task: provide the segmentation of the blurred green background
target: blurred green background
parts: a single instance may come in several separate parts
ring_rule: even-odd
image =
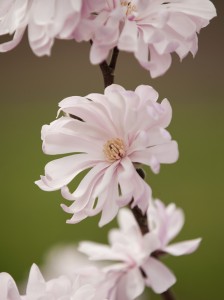
[[[90,218],[77,225],[68,225],[64,222],[69,216],[61,210],[59,205],[63,200],[59,192],[44,193],[33,184],[44,171],[45,164],[53,158],[42,153],[40,135],[41,126],[55,119],[58,102],[67,96],[76,95],[85,95],[91,92],[103,92],[103,81],[99,68],[89,63],[89,43],[79,44],[72,41],[57,41],[54,46],[51,57],[37,58],[30,49],[25,36],[22,42],[14,51],[0,55],[1,78],[0,85],[1,117],[1,173],[0,228],[1,232],[0,259],[0,271],[9,272],[17,282],[25,278],[32,263],[41,264],[44,254],[50,247],[60,243],[76,242],[80,240],[93,240],[105,243],[108,230],[116,224],[115,222],[101,229],[96,226],[100,217]],[[199,51],[194,59],[189,55],[181,64],[174,54],[172,66],[165,76],[152,80],[147,71],[143,70],[131,55],[126,53],[120,54],[116,71],[116,82],[128,89],[133,89],[140,84],[150,84],[159,91],[161,100],[166,96],[173,106],[173,119],[169,130],[179,143],[180,157],[175,165],[163,165],[159,175],[148,174],[148,180],[153,190],[153,195],[167,203],[174,202],[186,212],[186,225],[177,240],[203,237],[203,241],[199,250],[194,255],[176,258],[167,258],[166,262],[177,276],[178,282],[172,289],[180,300],[193,299],[222,299],[220,292],[223,288],[224,216],[223,182],[224,166],[224,47],[223,2],[218,0],[214,2],[217,8],[219,17],[213,20],[207,28],[201,31],[199,38]],[[149,299],[160,299],[160,296],[153,296]]]

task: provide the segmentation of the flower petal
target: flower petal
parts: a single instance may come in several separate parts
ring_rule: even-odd
[[[196,251],[200,244],[202,239],[201,238],[197,238],[197,239],[181,242],[173,244],[170,245],[163,248],[164,251],[172,255],[177,256],[185,255],[193,253],[195,251]]]
[[[176,279],[172,272],[162,263],[156,259],[151,257],[149,257],[149,258],[146,262],[142,267],[147,277],[145,280],[146,281],[146,285],[152,288],[154,292],[160,294],[164,292],[172,286],[176,281]]]
[[[8,273],[6,273],[2,272],[4,273],[0,273],[0,291],[1,299],[4,300],[21,300],[18,289],[14,280]]]

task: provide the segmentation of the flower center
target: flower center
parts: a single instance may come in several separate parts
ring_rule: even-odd
[[[120,1],[121,6],[124,10],[126,16],[130,16],[132,14],[137,11],[137,9],[136,5],[132,4],[132,1]]]
[[[120,159],[124,157],[125,153],[125,146],[123,140],[119,138],[113,138],[115,139],[108,140],[104,146],[103,149],[103,151],[106,157],[109,162],[113,162]]]

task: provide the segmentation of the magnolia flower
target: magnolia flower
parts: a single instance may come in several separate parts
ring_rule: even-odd
[[[172,115],[171,107],[167,99],[157,104],[158,94],[152,87],[141,85],[134,91],[128,91],[118,85],[111,85],[105,89],[104,95],[98,94],[90,94],[85,97],[74,96],[65,99],[59,104],[60,108],[66,115],[43,127],[42,131],[43,151],[47,154],[55,154],[76,153],[71,155],[54,160],[47,164],[45,168],[45,176],[35,183],[43,190],[50,191],[61,189],[64,198],[73,202],[69,208],[62,203],[62,208],[67,212],[74,215],[67,223],[76,223],[86,218],[97,214],[102,211],[102,215],[99,225],[102,226],[112,220],[116,215],[119,208],[131,203],[131,207],[138,206],[145,214],[151,197],[151,189],[135,170],[141,164],[149,165],[154,173],[159,173],[160,163],[174,163],[178,157],[177,143],[171,140],[171,136],[165,128],[169,125]],[[81,171],[90,169],[72,194],[67,186]]]
[[[159,0],[138,0],[126,1],[122,0],[118,1],[110,0],[106,0],[101,10],[96,12],[94,22],[95,27],[92,39],[93,43],[91,48],[90,59],[93,64],[98,64],[107,58],[110,50],[116,46],[121,50],[133,52],[136,58],[143,67],[150,71],[152,77],[156,77],[164,74],[171,65],[171,53],[176,52],[182,60],[190,51],[194,56],[197,51],[197,33],[199,33],[200,29],[208,25],[209,21],[216,16],[216,11],[214,6],[210,0],[171,0],[167,1]]]
[[[106,275],[108,282],[113,279],[113,285],[108,296],[109,299],[113,295],[112,299],[120,299],[131,300],[136,298],[143,293],[145,286],[151,287],[155,293],[162,293],[175,283],[176,278],[166,266],[152,256],[153,252],[160,248],[160,242],[157,236],[152,232],[142,235],[139,227],[134,217],[130,211],[126,209],[122,209],[119,213],[118,218],[120,229],[115,229],[109,232],[109,242],[110,246],[89,242],[81,242],[80,245],[79,250],[89,256],[90,260],[95,260],[99,261],[103,260],[110,261],[115,261],[115,263],[103,269]]]
[[[184,224],[184,215],[182,210],[176,207],[174,203],[169,204],[167,207],[159,200],[155,200],[149,207],[147,212],[148,220],[148,224],[150,231],[155,233],[159,239],[161,243],[159,250],[166,253],[177,256],[188,254],[190,254],[196,250],[201,242],[201,238],[194,239],[188,241],[180,242],[169,245],[170,241],[178,235],[182,228]]]
[[[46,1],[38,0],[11,0],[7,1],[1,1],[0,6],[0,35],[7,34],[14,34],[13,39],[10,41],[0,45],[0,52],[4,52],[13,49],[21,40],[25,31],[26,27],[28,27],[29,44],[36,55],[40,56],[45,55],[49,55],[55,38],[67,39],[72,37],[72,34],[75,30],[80,20],[82,14],[85,14],[85,10],[82,10],[82,0],[63,0],[65,1],[55,0]]]
[[[75,276],[72,279],[64,275],[57,278],[49,281],[45,281],[38,267],[34,263],[31,268],[25,295],[24,296],[20,296],[18,289],[13,279],[9,274],[5,273],[0,273],[0,290],[1,300],[38,300],[42,299],[47,300],[60,300],[64,299],[83,300],[83,299],[90,300],[99,300],[95,296],[96,289],[92,285],[88,284],[80,284],[79,276]]]

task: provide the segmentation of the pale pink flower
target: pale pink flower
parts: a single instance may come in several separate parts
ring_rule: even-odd
[[[161,104],[157,102],[158,94],[152,87],[141,85],[134,91],[127,91],[119,85],[111,85],[105,89],[104,95],[100,94],[90,94],[85,97],[70,97],[65,99],[59,104],[60,108],[66,115],[56,120],[49,125],[45,125],[42,130],[43,150],[46,154],[55,154],[76,153],[47,163],[45,170],[45,176],[35,183],[43,190],[50,191],[62,189],[62,195],[73,203],[69,207],[62,205],[63,210],[74,215],[67,223],[76,223],[86,218],[97,214],[102,211],[100,227],[109,222],[116,216],[119,208],[130,203],[132,207],[137,205],[145,214],[151,197],[151,189],[135,170],[141,164],[149,165],[154,173],[159,173],[160,163],[174,163],[178,157],[177,143],[171,140],[171,136],[165,128],[170,124],[172,112],[168,99],[164,99]],[[71,193],[67,186],[79,173],[87,169],[91,169],[83,179],[75,191]],[[82,119],[75,119],[72,115]]]
[[[93,64],[97,64],[106,59],[111,49],[116,46],[121,50],[133,52],[140,64],[146,69],[150,71],[152,77],[156,77],[164,74],[171,65],[171,53],[176,52],[182,60],[190,51],[194,55],[196,54],[198,45],[197,36],[201,28],[207,26],[210,20],[216,16],[216,11],[214,6],[210,0],[171,0],[167,1],[159,0],[134,0],[130,1],[118,0],[106,0],[101,10],[96,12],[96,16],[94,22],[95,28],[92,39],[93,43],[90,54],[90,59]]]
[[[189,254],[197,250],[201,241],[201,238],[180,242],[169,245],[170,241],[178,235],[182,228],[184,224],[184,215],[183,211],[179,208],[178,209],[174,203],[169,204],[167,207],[160,200],[156,200],[151,203],[148,209],[147,213],[150,231],[154,232],[158,237],[161,243],[160,249],[159,250],[166,253],[177,256]]]
[[[153,252],[160,248],[160,242],[157,236],[152,232],[142,235],[139,226],[131,212],[127,209],[123,209],[119,211],[118,220],[121,229],[111,230],[109,234],[109,242],[110,246],[89,242],[81,242],[79,249],[82,252],[88,255],[90,260],[103,261],[114,261],[114,263],[103,269],[106,275],[107,282],[112,282],[108,297],[110,299],[121,299],[130,300],[135,299],[143,293],[145,286],[151,287],[155,293],[162,293],[172,286],[175,283],[176,279],[170,270],[162,263],[158,260],[151,256]]]
[[[28,34],[30,46],[35,54],[39,56],[45,55],[49,55],[55,38],[66,39],[72,38],[72,34],[78,25],[81,15],[85,13],[82,9],[82,0],[51,0],[47,1],[41,0],[11,0],[7,1],[2,1],[0,5],[0,35],[7,34],[14,34],[13,39],[10,41],[0,45],[0,52],[4,52],[10,50],[19,44],[22,38],[26,28],[28,27]]]
[[[42,275],[38,267],[34,264],[33,264],[30,271],[28,282],[25,295],[20,295],[17,287],[13,279],[9,274],[5,273],[0,273],[0,292],[1,300],[38,300],[42,299],[47,300],[60,300],[64,299],[83,300],[83,299],[90,300],[100,300],[95,297],[96,293],[96,289],[93,285],[86,283],[81,283],[79,276],[68,277],[64,275],[57,278],[46,281]]]

